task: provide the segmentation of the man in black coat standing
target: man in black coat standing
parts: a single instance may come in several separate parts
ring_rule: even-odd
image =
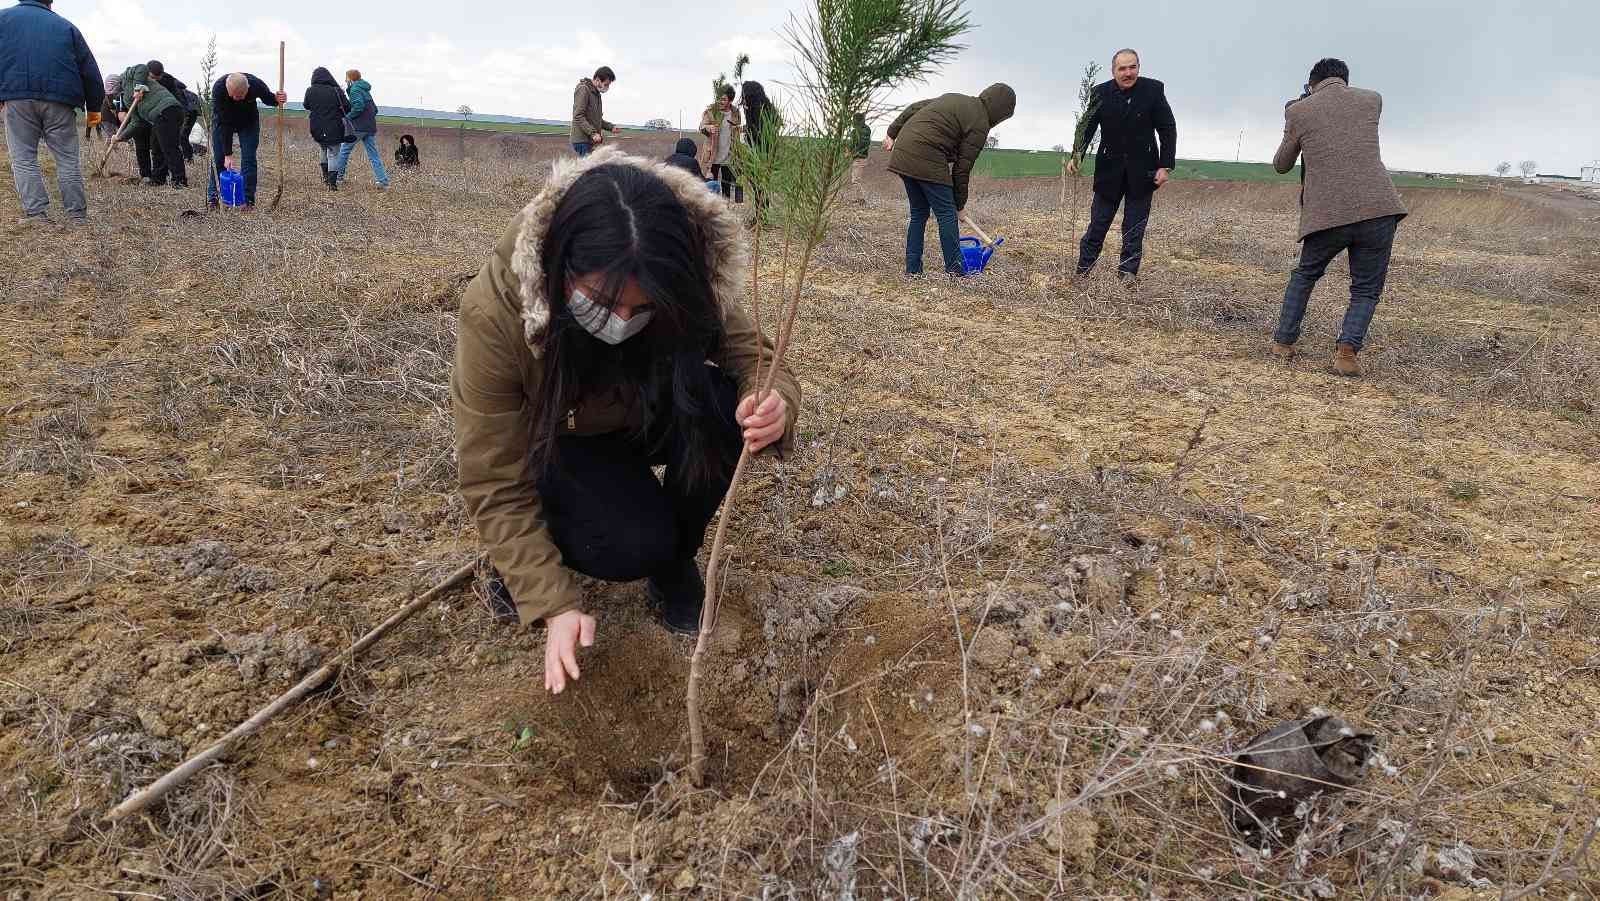
[[[1137,275],[1154,192],[1164,184],[1175,165],[1176,124],[1161,81],[1140,77],[1140,60],[1134,49],[1122,49],[1115,54],[1112,62],[1113,80],[1095,86],[1087,119],[1075,143],[1068,170],[1076,176],[1084,152],[1098,129],[1102,140],[1096,156],[1093,197],[1089,225],[1081,241],[1077,273],[1086,274],[1097,260],[1119,205],[1123,206],[1122,243],[1119,277],[1129,281]]]

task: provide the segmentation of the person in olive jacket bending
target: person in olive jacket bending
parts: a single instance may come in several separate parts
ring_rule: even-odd
[[[801,397],[796,379],[780,369],[773,392],[756,404],[757,366],[774,351],[739,304],[748,266],[741,223],[735,211],[697,177],[677,168],[600,147],[586,157],[559,159],[540,191],[512,223],[462,300],[452,390],[461,495],[503,584],[490,586],[491,602],[508,594],[523,625],[542,620],[546,624],[545,687],[557,693],[580,674],[575,651],[594,642],[596,619],[587,613],[574,573],[612,581],[646,580],[667,629],[690,634],[698,628],[705,583],[694,561],[708,525],[728,489],[740,453],[789,445]],[[662,481],[651,470],[665,465]]]
[[[958,276],[964,273],[959,249],[958,216],[968,200],[970,173],[984,147],[991,128],[1011,117],[1015,109],[1015,92],[1007,85],[999,82],[985,89],[978,97],[953,93],[909,105],[888,128],[884,149],[892,152],[888,170],[902,177],[911,209],[906,241],[906,273],[912,275],[921,274],[925,227],[931,211],[937,222],[945,271]]]
[[[1098,129],[1102,138],[1095,162],[1094,188],[1089,225],[1081,240],[1077,274],[1086,274],[1097,260],[1119,205],[1123,206],[1122,237],[1119,277],[1126,281],[1136,277],[1142,258],[1143,245],[1154,193],[1166,183],[1176,160],[1176,124],[1161,81],[1140,77],[1140,59],[1133,49],[1121,49],[1113,56],[1113,79],[1094,87],[1088,117],[1075,144],[1067,171],[1076,176],[1086,149]]]

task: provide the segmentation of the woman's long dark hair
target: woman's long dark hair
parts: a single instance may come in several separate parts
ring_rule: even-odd
[[[556,453],[555,439],[565,430],[568,413],[582,397],[614,392],[643,410],[643,422],[635,438],[657,453],[671,442],[683,442],[686,450],[683,476],[688,487],[703,485],[714,474],[732,466],[728,440],[713,433],[737,426],[720,422],[707,355],[722,335],[722,321],[706,260],[707,231],[694,221],[671,188],[656,175],[629,165],[609,164],[595,167],[576,180],[556,207],[540,250],[551,319],[541,358],[545,398],[534,419],[531,464],[535,479],[544,474]],[[634,280],[652,305],[653,318],[642,332],[617,346],[608,345],[591,336],[572,316],[567,302],[577,278],[600,275],[605,287],[589,299],[611,311],[629,278]]]
[[[766,112],[770,104],[762,84],[756,81],[744,81],[741,88],[741,97],[744,110],[745,133],[752,147],[756,145],[763,139],[763,130],[767,123],[765,119]]]

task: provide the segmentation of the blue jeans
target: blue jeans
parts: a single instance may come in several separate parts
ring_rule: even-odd
[[[1288,279],[1274,341],[1289,346],[1298,342],[1303,317],[1313,290],[1329,264],[1341,252],[1348,251],[1351,280],[1349,303],[1337,343],[1350,345],[1356,352],[1361,349],[1385,283],[1394,239],[1400,217],[1391,215],[1364,220],[1311,233],[1303,241],[1300,263]]]
[[[572,146],[575,152],[580,158],[588,156],[592,151],[592,144],[588,142],[573,142]]]
[[[953,189],[949,186],[923,181],[902,175],[910,207],[910,216],[906,240],[906,274],[920,274],[923,270],[924,235],[930,210],[937,222],[945,272],[961,276],[964,271],[959,247],[958,216],[954,201]]]
[[[240,173],[244,180],[245,190],[245,203],[255,204],[257,183],[257,152],[260,134],[259,126],[247,129],[238,128],[218,122],[214,127],[212,138],[213,155],[217,172],[224,171],[224,158],[232,152],[234,137],[238,138],[240,149]],[[208,173],[207,178],[207,202],[215,202],[217,198],[217,183]]]
[[[375,133],[357,134],[358,141],[365,149],[373,171],[376,184],[380,187],[388,188],[389,182],[377,145]],[[335,167],[340,181],[345,178],[348,162],[356,143],[345,143],[341,145]]]

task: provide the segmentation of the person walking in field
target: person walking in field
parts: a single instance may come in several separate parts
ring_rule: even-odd
[[[525,625],[542,620],[546,625],[545,688],[557,694],[580,675],[575,651],[594,642],[596,619],[586,611],[576,574],[612,581],[648,580],[648,592],[666,629],[686,634],[697,631],[705,586],[695,558],[744,448],[754,453],[791,447],[802,396],[794,375],[780,368],[773,393],[756,403],[759,361],[772,359],[773,344],[757,330],[740,300],[748,276],[743,227],[733,208],[687,171],[606,148],[582,159],[560,159],[534,199],[512,222],[462,299],[451,387],[461,494],[497,573],[489,594]],[[651,470],[665,465],[663,480]]]
[[[1349,86],[1349,66],[1339,59],[1325,58],[1313,65],[1304,94],[1285,105],[1285,133],[1273,159],[1276,171],[1287,174],[1300,158],[1303,175],[1299,226],[1300,262],[1288,279],[1271,350],[1283,360],[1292,359],[1311,292],[1331,261],[1341,252],[1349,254],[1350,297],[1331,363],[1338,374],[1354,377],[1362,375],[1358,357],[1385,283],[1398,223],[1408,214],[1381,158],[1379,135],[1382,98],[1379,93]]]
[[[1096,157],[1089,223],[1081,241],[1076,273],[1086,275],[1096,263],[1118,207],[1122,207],[1122,244],[1118,273],[1123,282],[1131,282],[1137,275],[1142,259],[1144,242],[1154,194],[1167,182],[1176,160],[1176,123],[1161,81],[1140,77],[1140,58],[1132,48],[1116,51],[1112,61],[1113,78],[1094,87],[1086,126],[1081,129],[1068,164],[1069,173],[1077,175],[1086,149],[1098,129],[1102,138]]]
[[[220,77],[212,86],[213,122],[211,150],[217,172],[224,171],[224,160],[232,154],[236,137],[239,145],[239,169],[244,182],[245,201],[243,209],[247,211],[254,209],[258,177],[257,158],[260,136],[259,102],[274,106],[287,103],[287,94],[280,92],[275,93],[259,78],[249,73],[237,72]],[[214,210],[218,205],[216,181],[207,178],[208,206]]]
[[[736,185],[736,174],[731,164],[733,149],[740,139],[742,122],[738,108],[734,105],[735,89],[731,84],[723,84],[718,89],[715,101],[703,111],[699,130],[707,139],[701,153],[701,165],[720,186],[723,197],[732,198]]]
[[[142,183],[157,186],[167,184],[169,177],[174,190],[188,187],[184,157],[179,145],[183,109],[179,101],[150,74],[147,65],[141,64],[127,68],[122,75],[123,100],[127,113],[114,142],[134,140],[136,158]],[[153,157],[153,149],[160,149],[159,161]]]
[[[21,225],[47,224],[49,197],[38,162],[38,146],[42,139],[55,160],[61,204],[70,223],[87,223],[88,207],[81,171],[75,109],[84,108],[90,128],[99,123],[104,102],[104,90],[99,67],[84,38],[74,25],[51,10],[50,0],[24,0],[0,13],[0,99],[12,172],[23,213]]]
[[[378,129],[378,108],[372,98],[370,82],[363,79],[359,70],[351,69],[346,72],[346,85],[350,106],[347,116],[356,140],[342,145],[337,160],[337,181],[342,182],[346,177],[348,163],[353,149],[358,142],[363,146],[372,169],[376,185],[380,190],[389,188],[389,181],[377,144],[376,137]]]
[[[347,116],[351,108],[351,102],[331,72],[326,67],[316,67],[313,72],[310,83],[304,95],[303,105],[307,112],[310,135],[319,147],[319,165],[325,186],[331,191],[337,191],[337,176],[339,155],[347,142]],[[353,140],[353,133],[348,136]]]
[[[606,133],[617,134],[618,128],[603,117],[603,95],[607,93],[617,78],[610,66],[600,66],[591,78],[580,79],[575,87],[570,138],[573,149],[580,158],[586,156],[603,143]]]
[[[857,112],[852,128],[851,140],[854,157],[851,166],[851,187],[856,196],[856,201],[863,206],[867,203],[863,180],[870,153],[872,139],[871,130],[864,113]]]
[[[1016,100],[1013,88],[996,82],[976,97],[954,93],[910,104],[889,127],[883,147],[892,153],[888,169],[902,178],[911,210],[906,239],[906,274],[919,276],[923,270],[924,235],[930,211],[937,223],[945,273],[960,276],[965,271],[959,249],[958,217],[968,201],[971,171],[984,148],[991,128],[1013,116]]]

